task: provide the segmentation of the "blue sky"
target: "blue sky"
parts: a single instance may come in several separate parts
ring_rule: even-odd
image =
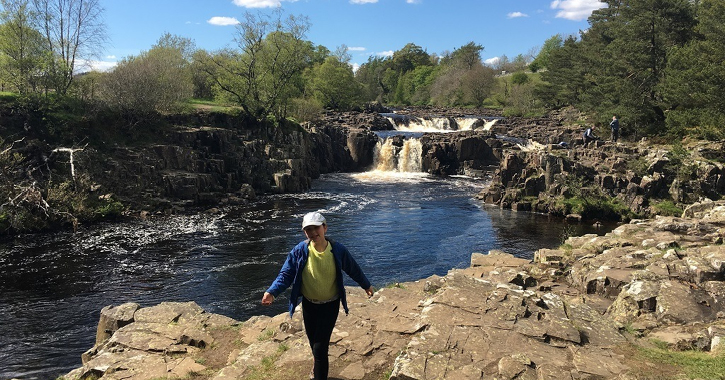
[[[237,20],[243,20],[245,12],[270,12],[279,6],[288,14],[307,16],[311,24],[307,39],[318,45],[323,45],[332,50],[345,44],[350,50],[353,65],[364,63],[369,56],[391,54],[411,41],[431,53],[441,54],[446,51],[451,51],[471,41],[484,46],[482,59],[489,60],[505,55],[512,59],[519,54],[525,54],[541,46],[546,39],[558,33],[565,35],[577,33],[588,28],[587,18],[593,10],[606,6],[597,0],[525,0],[503,1],[479,0],[99,0],[105,10],[104,15],[109,41],[97,68],[109,67],[122,58],[147,50],[166,32],[193,39],[198,47],[212,51],[233,46]]]

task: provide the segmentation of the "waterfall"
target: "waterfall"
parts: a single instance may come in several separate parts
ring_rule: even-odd
[[[458,124],[458,130],[465,131],[472,130],[474,126],[475,125],[480,122],[479,118],[468,117],[470,118],[457,118],[455,119],[457,124]]]
[[[401,115],[393,113],[381,113],[381,115],[388,119],[396,131],[405,132],[424,132],[443,133],[459,131],[468,131],[481,128],[489,131],[498,119],[486,121],[485,117],[471,116],[451,118],[447,117],[418,117],[406,115]]]
[[[451,125],[451,121],[449,118],[437,117],[424,118],[412,117],[406,115],[384,114],[385,117],[390,121],[397,131],[410,132],[452,132],[456,130],[457,125]]]
[[[375,154],[374,167],[376,171],[393,172],[420,172],[422,169],[422,146],[419,140],[413,138],[404,140],[402,147],[393,144],[393,139],[390,138],[383,141],[379,141],[375,149]]]

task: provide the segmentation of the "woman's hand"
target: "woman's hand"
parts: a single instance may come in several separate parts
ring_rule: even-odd
[[[262,305],[267,306],[271,305],[275,298],[273,295],[267,292],[265,292],[262,298],[262,302],[261,300]]]
[[[368,296],[368,297],[372,297],[374,293],[374,290],[372,286],[371,286],[367,289],[365,289],[365,291]]]

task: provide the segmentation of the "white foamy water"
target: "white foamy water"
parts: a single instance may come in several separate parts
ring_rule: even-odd
[[[366,172],[353,174],[352,173],[351,178],[364,183],[385,183],[389,182],[412,183],[419,183],[436,180],[429,174],[422,172],[400,172],[394,171],[374,170]]]
[[[373,167],[378,171],[405,172],[420,172],[422,169],[422,146],[419,140],[413,138],[405,140],[402,147],[393,145],[393,140],[389,138],[381,142],[379,141],[375,148],[375,154]]]

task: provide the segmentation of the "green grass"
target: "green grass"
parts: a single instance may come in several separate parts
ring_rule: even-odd
[[[665,200],[660,202],[654,203],[652,204],[652,208],[658,215],[669,216],[678,216],[682,215],[683,211],[680,207],[676,206],[674,202],[670,200]]]
[[[191,112],[195,112],[200,109],[204,109],[210,112],[232,113],[238,111],[239,107],[233,105],[220,102],[214,100],[202,99],[191,99],[187,101],[188,107],[185,107]]]
[[[272,338],[274,334],[274,330],[268,329],[266,329],[257,337],[258,341],[264,341],[268,340]]]
[[[700,379],[725,380],[725,353],[720,353],[714,354],[705,352],[693,351],[684,351],[680,352],[667,350],[658,345],[661,347],[651,348],[638,347],[637,351],[639,356],[644,359],[654,363],[656,365],[669,365],[678,368],[689,379]]]

